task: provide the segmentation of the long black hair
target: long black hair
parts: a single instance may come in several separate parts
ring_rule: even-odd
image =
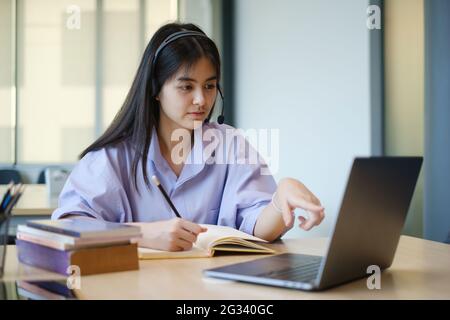
[[[184,31],[197,31],[205,34],[200,28],[192,24],[171,23],[163,26],[156,31],[146,48],[131,87],[121,108],[110,125],[100,137],[80,154],[80,160],[88,153],[108,146],[112,146],[125,140],[129,142],[135,151],[132,161],[132,172],[136,189],[137,189],[137,173],[139,161],[141,161],[142,171],[147,187],[149,183],[147,172],[147,156],[151,140],[152,132],[154,127],[158,128],[160,105],[156,98],[165,82],[173,77],[181,67],[189,68],[204,56],[209,60],[215,68],[217,79],[220,79],[220,58],[218,50],[214,42],[209,38],[200,36],[184,37],[167,45],[159,54],[152,72],[152,62],[157,49],[166,38],[175,32]],[[152,83],[155,83],[155,88],[152,88]]]

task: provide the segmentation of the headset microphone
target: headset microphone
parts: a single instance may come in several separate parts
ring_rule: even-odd
[[[220,95],[222,102],[221,110],[221,114],[218,116],[217,121],[219,124],[223,124],[225,119],[224,114],[224,98],[222,92],[220,88],[220,86],[218,86],[218,91]]]

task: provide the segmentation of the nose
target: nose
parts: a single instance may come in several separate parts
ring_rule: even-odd
[[[202,90],[196,90],[196,92],[194,94],[193,104],[202,107],[205,105],[205,96]]]

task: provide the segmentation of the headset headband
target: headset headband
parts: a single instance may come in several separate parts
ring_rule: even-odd
[[[169,44],[181,38],[191,36],[198,36],[210,39],[206,36],[206,35],[200,32],[196,31],[180,31],[172,34],[167,37],[160,45],[156,51],[155,55],[154,56],[152,65],[154,68],[154,66],[161,51]]]

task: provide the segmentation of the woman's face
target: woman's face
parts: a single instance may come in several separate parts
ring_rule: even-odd
[[[213,106],[217,93],[217,75],[213,66],[207,58],[203,57],[194,64],[189,70],[182,68],[170,79],[166,81],[162,87],[157,99],[160,103],[161,108],[160,117],[160,126],[167,126],[171,129],[182,128],[192,130],[200,126],[207,117]]]

